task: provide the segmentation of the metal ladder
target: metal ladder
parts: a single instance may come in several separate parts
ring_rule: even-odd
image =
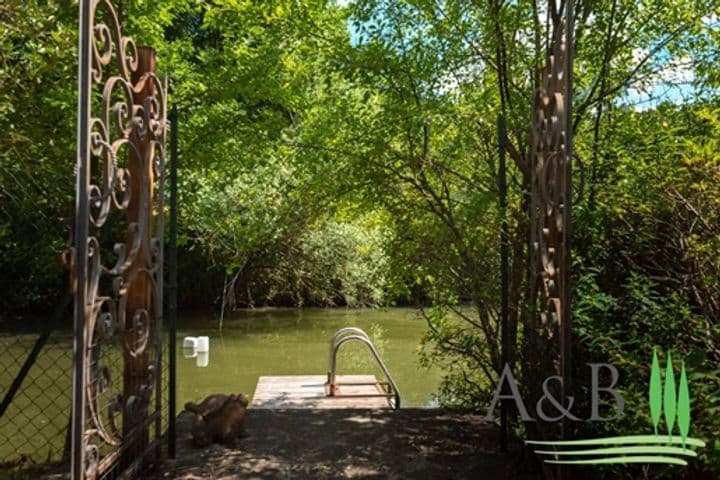
[[[326,385],[325,383],[327,396],[335,396],[337,388],[341,385],[374,385],[378,387],[378,391],[382,392],[375,395],[360,395],[364,397],[377,396],[386,397],[391,407],[396,409],[400,407],[400,393],[393,379],[375,347],[366,333],[361,329],[354,327],[346,327],[338,330],[333,336],[330,345],[330,349],[328,361],[329,365]],[[336,377],[337,355],[340,346],[353,341],[357,341],[366,345],[373,355],[385,377],[385,381],[379,381],[372,383],[339,383]]]

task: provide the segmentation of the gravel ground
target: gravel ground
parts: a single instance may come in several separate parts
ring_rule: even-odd
[[[158,469],[152,479],[311,479],[315,480],[350,478],[379,479],[540,479],[540,474],[530,471],[533,463],[522,456],[519,448],[511,448],[510,454],[500,454],[497,449],[498,432],[495,426],[485,423],[476,415],[432,409],[372,410],[279,410],[249,409],[246,419],[246,434],[233,448],[215,444],[202,450],[193,446],[190,439],[191,416],[185,412],[178,417],[178,454],[176,460],[166,460]]]

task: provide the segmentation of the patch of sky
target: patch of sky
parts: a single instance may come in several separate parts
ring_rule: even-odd
[[[483,73],[484,65],[477,55],[470,54],[473,46],[469,43],[476,40],[470,32],[464,30],[461,46],[452,45],[432,32],[437,22],[441,23],[447,21],[447,14],[441,2],[436,5],[436,10],[431,13],[414,5],[400,2],[380,2],[371,10],[361,9],[355,12],[356,16],[350,16],[347,22],[351,45],[357,47],[367,44],[371,39],[379,41],[387,48],[394,51],[403,57],[415,49],[421,48],[424,55],[436,58],[437,72],[426,82],[420,82],[419,86],[426,94],[453,97],[461,94],[462,86],[476,80]],[[413,24],[413,29],[399,29],[392,20],[399,16],[406,17],[400,24]],[[336,5],[344,7],[352,6],[356,0],[335,0]],[[466,55],[458,55],[457,51],[465,51]]]
[[[718,95],[720,92],[701,87],[695,75],[693,59],[688,55],[674,55],[666,49],[650,52],[650,48],[636,48],[633,52],[633,59],[636,65],[643,61],[651,67],[650,72],[635,82],[617,101],[618,106],[628,107],[640,111],[652,109],[665,102],[680,104],[695,101],[704,96]],[[356,47],[366,42],[370,37],[377,38],[388,37],[396,33],[392,32],[387,21],[388,16],[406,12],[390,12],[387,7],[374,10],[369,19],[347,18],[351,44]],[[443,95],[457,93],[463,83],[472,82],[482,72],[483,66],[476,58],[475,62],[447,68],[439,74],[437,94]],[[414,42],[423,41],[423,28],[419,28],[405,33],[400,45],[410,49]],[[720,20],[717,13],[710,13],[702,17],[703,24],[711,30],[720,27]],[[530,46],[531,41],[530,32],[520,31],[518,40]],[[356,0],[335,0],[336,5],[343,7],[351,6]],[[548,13],[542,2],[540,15],[543,19]],[[596,23],[593,15],[588,21],[588,27]],[[649,59],[644,60],[648,53],[652,53]]]
[[[653,109],[661,103],[668,102],[679,104],[687,102],[698,95],[694,84],[695,76],[692,64],[692,59],[686,56],[675,56],[665,49],[660,51],[653,56],[647,48],[636,48],[633,52],[633,60],[636,66],[644,63],[650,66],[651,72],[637,80],[618,101],[620,105],[633,108],[638,111]]]
[[[664,48],[654,52],[650,48],[637,48],[633,50],[633,60],[636,65],[644,62],[651,66],[652,71],[634,84],[617,103],[622,106],[630,107],[638,111],[653,109],[663,103],[683,104],[696,101],[704,97],[708,98],[719,93],[716,89],[704,88],[695,73],[695,60],[688,54],[684,55],[672,54],[668,49]],[[701,21],[709,31],[720,27],[720,22],[717,13],[711,13],[702,17]]]

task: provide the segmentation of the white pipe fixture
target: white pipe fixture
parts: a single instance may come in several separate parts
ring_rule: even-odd
[[[207,367],[209,363],[209,352],[199,352],[197,353],[196,362],[196,366],[199,367]]]
[[[195,347],[198,352],[209,352],[209,337],[207,336],[199,336],[201,337],[197,337],[197,343],[196,347]]]
[[[196,337],[188,336],[183,338],[183,354],[184,358],[196,358],[196,367],[207,367],[209,363],[209,336],[204,336]]]

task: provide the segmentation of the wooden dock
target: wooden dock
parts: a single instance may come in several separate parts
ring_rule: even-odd
[[[336,392],[336,396],[327,396],[325,384],[327,377],[323,375],[308,375],[304,376],[261,376],[258,380],[250,407],[254,408],[271,409],[379,409],[391,407],[387,398],[381,395],[385,392],[376,384],[377,380],[374,375],[338,375],[337,380],[340,385]]]

